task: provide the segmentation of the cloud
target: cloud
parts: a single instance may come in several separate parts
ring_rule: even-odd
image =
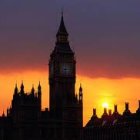
[[[55,43],[55,34],[56,34],[60,19],[61,8],[64,7],[64,16],[66,25],[70,34],[70,39],[71,47],[75,50],[77,59],[78,73],[92,77],[108,77],[112,78],[131,77],[140,77],[140,62],[139,64],[140,56],[139,54],[140,50],[140,42],[139,38],[140,34],[140,8],[139,10],[140,2],[136,0],[119,0],[115,1],[109,0],[70,0],[72,1],[65,0],[55,1],[33,0],[30,1],[26,0],[6,0],[4,1],[0,1],[0,71],[7,71],[12,72],[16,70],[33,69],[46,69],[50,53],[54,47]]]

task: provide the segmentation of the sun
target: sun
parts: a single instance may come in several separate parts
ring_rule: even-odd
[[[108,108],[109,106],[110,105],[106,102],[103,102],[102,105],[103,108]]]

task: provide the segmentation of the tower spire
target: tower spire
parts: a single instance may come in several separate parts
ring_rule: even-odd
[[[15,87],[14,94],[18,94],[18,89],[17,84],[16,82]]]
[[[38,91],[38,95],[39,107],[40,111],[41,109],[41,95],[42,97],[41,93],[42,95],[41,91],[41,87],[40,82],[39,80]]]
[[[21,88],[20,92],[22,93],[20,94],[24,94],[24,85],[22,80],[21,87],[19,88]]]
[[[34,84],[32,85],[31,94],[34,95],[35,89],[34,88]]]
[[[41,92],[41,85],[39,80],[38,91]]]
[[[80,82],[79,93],[79,101],[81,101],[82,103],[83,97],[83,90]]]
[[[61,43],[59,44],[68,43],[68,33],[65,26],[63,15],[63,9],[61,12],[61,20],[60,25],[58,31],[56,35],[57,39],[56,43],[58,44]]]

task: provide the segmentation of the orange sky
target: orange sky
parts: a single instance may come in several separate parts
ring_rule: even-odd
[[[62,0],[46,1],[40,1],[36,0],[32,1],[27,0],[21,1],[17,0],[11,1],[2,1],[0,4],[0,14],[1,20],[0,25],[1,29],[0,36],[0,108],[0,115],[4,110],[6,113],[6,108],[10,106],[14,89],[16,81],[20,88],[21,81],[23,80],[25,87],[25,91],[30,92],[33,83],[37,89],[38,82],[41,82],[43,94],[42,101],[42,108],[48,107],[49,96],[48,83],[48,78],[47,65],[50,52],[54,49],[56,39],[55,35],[58,29],[60,21],[60,7],[64,6],[64,16],[66,27],[70,36],[69,39],[71,48],[76,52],[77,68],[79,69],[77,77],[76,92],[78,92],[78,88],[81,82],[82,83],[84,95],[84,125],[91,118],[93,106],[97,111],[99,117],[103,112],[102,103],[106,102],[109,104],[109,108],[113,109],[113,104],[118,104],[118,110],[122,113],[124,109],[124,105],[126,101],[130,103],[130,108],[133,113],[138,108],[138,101],[140,98],[140,63],[139,64],[140,56],[139,54],[140,50],[140,25],[139,27],[140,19],[140,1],[136,0],[126,2],[126,0],[109,1],[101,0],[78,0],[76,1],[72,0],[66,1]],[[27,71],[27,69],[34,69],[31,71]],[[97,78],[100,77],[109,77],[107,78]],[[139,78],[132,78],[134,77],[139,77]]]
[[[103,110],[102,103],[104,102],[108,102],[109,104],[109,108],[113,109],[113,104],[118,104],[118,109],[120,113],[122,113],[124,109],[124,104],[126,101],[130,103],[130,108],[133,113],[137,108],[138,106],[138,100],[140,99],[139,95],[140,91],[140,79],[132,78],[113,79],[103,78],[91,78],[80,75],[77,75],[76,92],[78,92],[78,88],[80,84],[81,83],[82,83],[84,95],[84,125],[88,121],[92,114],[92,111],[93,107],[97,109],[97,113],[99,117],[102,114]],[[29,92],[31,89],[33,83],[36,89],[39,81],[41,82],[43,94],[42,101],[43,99],[42,104],[43,108],[48,107],[48,92],[48,75],[47,71],[24,71],[26,72],[16,73],[9,73],[0,75],[0,109],[1,113],[6,110],[7,107],[10,106],[15,84],[17,82],[19,88],[22,80],[23,80],[25,87],[25,91]]]

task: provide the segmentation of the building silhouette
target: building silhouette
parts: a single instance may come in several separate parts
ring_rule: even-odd
[[[122,115],[118,112],[117,107],[117,105],[114,105],[114,110],[113,114],[110,109],[108,112],[106,108],[105,107],[103,115],[99,119],[96,113],[96,109],[93,109],[93,114],[91,118],[88,122],[84,128],[84,140],[140,140],[140,100],[139,102],[139,106],[135,113],[131,113],[131,112],[129,109],[129,104],[127,103],[125,103],[125,109]]]
[[[41,102],[42,94],[40,81],[37,90],[35,90],[34,85],[29,93],[25,93],[23,81],[19,89],[16,83],[15,87],[13,97],[10,108],[7,109],[7,113],[5,116],[4,112],[0,118],[0,140],[84,140],[140,140],[140,100],[139,102],[139,106],[135,114],[130,112],[128,103],[125,104],[125,109],[122,115],[117,111],[117,105],[114,106],[114,112],[108,111],[105,107],[103,115],[99,119],[96,113],[96,109],[93,109],[93,114],[91,118],[88,122],[84,128],[83,125],[83,91],[81,85],[80,85],[78,94],[75,93],[76,71],[76,64],[75,55],[69,44],[68,35],[64,22],[63,16],[62,14],[60,25],[58,31],[56,35],[56,41],[54,49],[50,55],[49,64],[49,108],[46,108],[43,112],[41,109]]]
[[[55,47],[50,56],[49,65],[49,104],[50,108],[43,111],[41,109],[41,98],[42,94],[40,82],[36,93],[33,85],[30,93],[26,93],[24,90],[24,86],[23,81],[19,89],[16,84],[14,91],[13,97],[10,108],[7,109],[7,115],[3,114],[0,118],[0,140],[59,140],[82,140],[83,116],[83,93],[81,85],[78,94],[75,93],[76,69],[76,64],[75,55],[69,44],[68,37],[68,33],[64,23],[63,14],[61,18],[60,26],[56,35],[56,40]]]

